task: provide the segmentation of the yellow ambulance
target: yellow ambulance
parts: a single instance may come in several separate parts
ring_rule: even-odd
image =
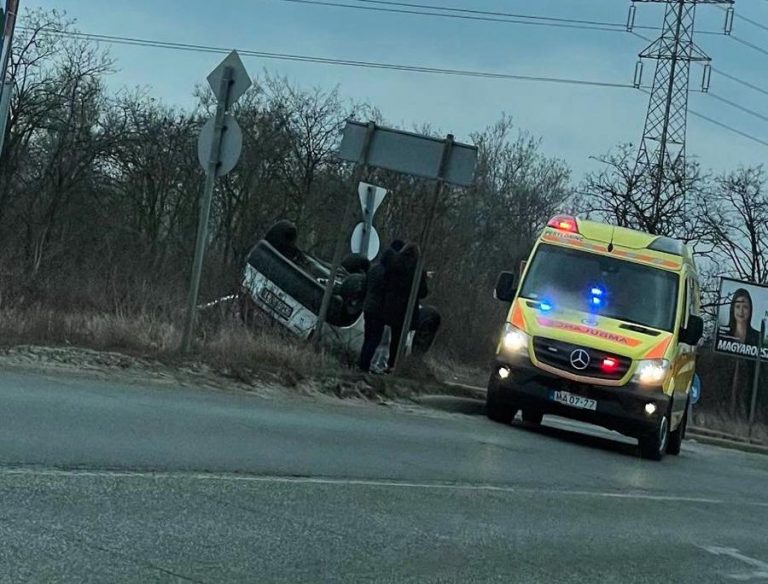
[[[552,218],[538,239],[531,254],[518,273],[501,273],[495,290],[496,298],[511,305],[497,351],[487,391],[487,414],[493,420],[508,424],[521,410],[524,422],[539,424],[546,413],[600,425],[638,439],[641,456],[659,461],[665,453],[679,454],[687,423],[689,396],[695,368],[695,348],[703,335],[703,321],[700,315],[698,275],[690,248],[677,240],[563,215]]]

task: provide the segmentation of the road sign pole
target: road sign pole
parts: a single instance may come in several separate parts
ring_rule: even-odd
[[[346,203],[340,230],[337,240],[328,281],[325,288],[317,321],[313,342],[315,349],[319,349],[322,340],[323,330],[326,322],[336,276],[340,266],[352,215],[352,210],[357,197],[350,197]],[[360,157],[356,164],[352,184],[355,192],[367,168],[368,154],[376,126],[373,122],[369,122],[367,126]]]
[[[402,328],[402,332],[396,354],[395,370],[400,369],[404,357],[406,344],[414,314],[418,307],[418,295],[426,262],[426,255],[431,239],[434,220],[444,184],[444,178],[449,161],[454,141],[454,136],[449,134],[445,140],[440,165],[439,175],[434,187],[432,206],[421,234],[421,248],[411,287],[406,313]]]
[[[8,129],[8,124],[10,112],[10,103],[12,95],[13,83],[9,81],[0,84],[0,88],[2,89],[2,94],[0,94],[0,159],[4,150],[4,143]]]
[[[752,436],[756,412],[757,401],[759,390],[759,382],[763,347],[766,330],[766,321],[764,318],[761,322],[760,334],[758,342],[758,350],[753,381],[751,401],[749,415],[749,432],[748,436],[750,440]]]
[[[13,80],[8,78],[8,69],[12,47],[13,35],[15,27],[18,10],[19,0],[14,0],[7,3],[8,11],[3,14],[2,25],[0,56],[0,156],[2,156],[7,128],[13,84]]]
[[[182,352],[188,353],[191,349],[195,324],[200,283],[207,239],[211,205],[219,163],[223,133],[226,129],[224,123],[226,111],[228,106],[234,71],[232,67],[226,67],[221,82],[220,93],[224,99],[218,99],[215,117],[215,128],[210,160],[209,159],[204,188],[200,202],[198,226],[195,250],[187,306],[187,312],[182,344]]]
[[[367,188],[367,195],[363,220],[363,234],[360,254],[367,257],[370,249],[371,232],[372,228],[375,202],[375,196],[376,190],[374,186],[370,185]]]

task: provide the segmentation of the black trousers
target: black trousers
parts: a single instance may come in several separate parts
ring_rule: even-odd
[[[364,339],[363,346],[361,350],[359,365],[360,369],[366,372],[370,370],[371,364],[376,351],[382,339],[385,327],[385,323],[383,319],[371,313],[365,313],[365,320]]]

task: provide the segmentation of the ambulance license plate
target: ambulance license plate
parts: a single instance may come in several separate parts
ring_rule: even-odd
[[[587,398],[563,391],[550,391],[550,399],[556,402],[575,408],[596,411],[597,407],[597,401],[592,399]]]

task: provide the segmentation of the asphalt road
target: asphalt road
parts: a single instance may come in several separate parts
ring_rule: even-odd
[[[0,371],[0,582],[619,582],[768,582],[768,457],[686,443],[683,454],[657,463],[639,459],[633,443],[605,432],[546,418],[543,429],[497,425],[482,417],[479,403],[435,398],[425,410],[283,398],[263,398],[243,393],[111,383],[72,377],[57,378]]]

